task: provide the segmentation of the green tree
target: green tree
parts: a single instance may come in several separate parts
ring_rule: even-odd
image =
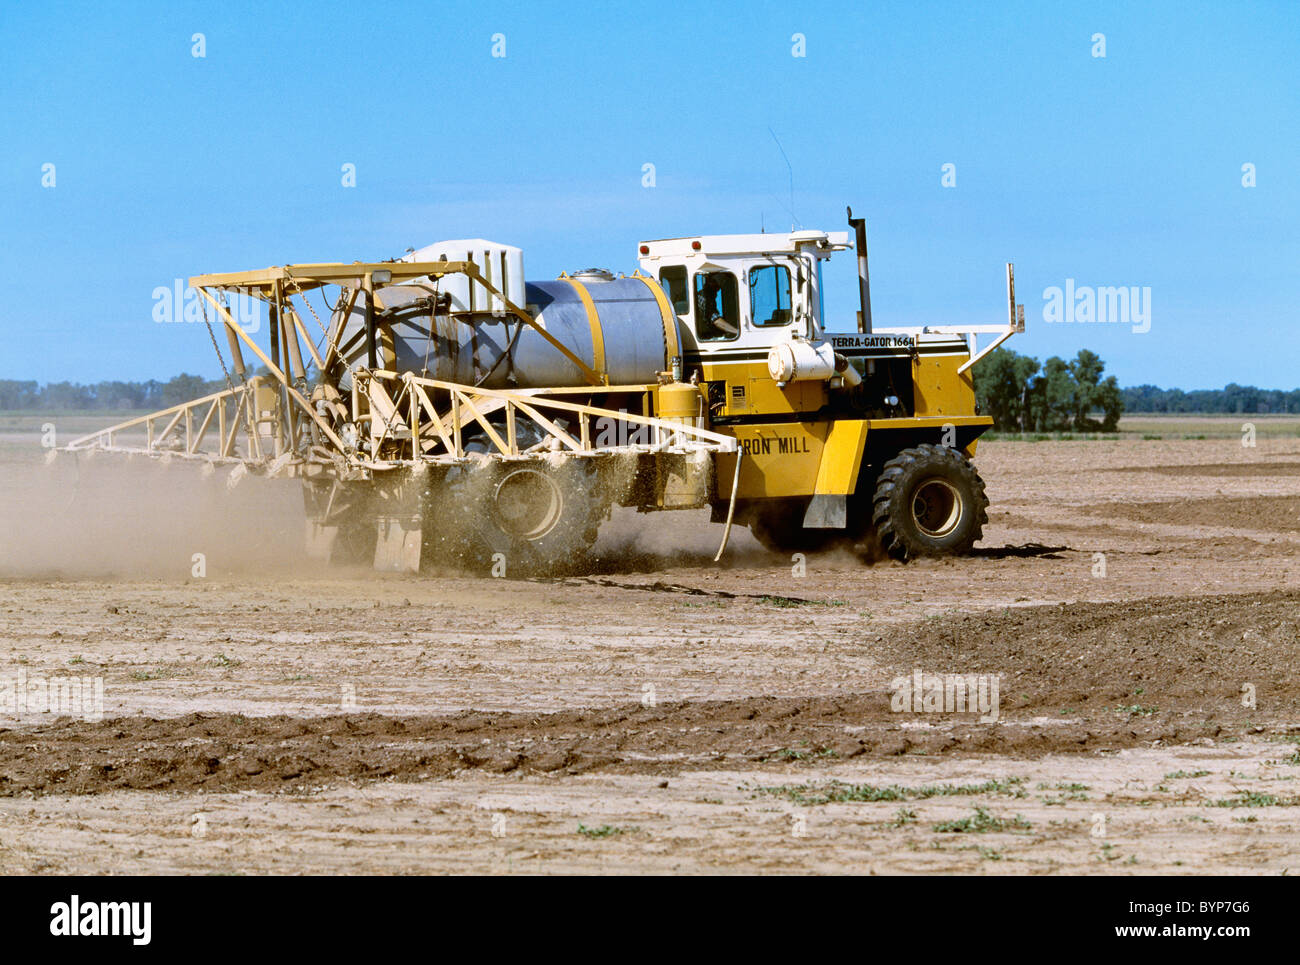
[[[1103,418],[1099,427],[1102,432],[1115,432],[1118,428],[1119,420],[1124,410],[1124,401],[1122,392],[1117,382],[1116,377],[1112,375],[1103,380],[1096,388],[1093,404],[1103,412]]]
[[[14,410],[35,407],[40,394],[40,390],[37,381],[0,380],[0,410]]]
[[[1078,387],[1068,362],[1054,355],[1044,363],[1038,410],[1035,414],[1035,428],[1039,431],[1065,431],[1075,428],[1076,414],[1079,405],[1078,396]]]
[[[974,367],[974,384],[980,411],[994,418],[995,428],[1005,431],[1024,431],[1029,429],[1027,401],[1029,385],[1039,368],[1039,360],[1004,349],[997,349]]]
[[[201,377],[183,373],[168,381],[162,388],[162,407],[166,408],[184,403],[200,397],[208,392],[209,382]]]
[[[1115,431],[1124,407],[1123,398],[1114,375],[1102,381],[1101,376],[1104,370],[1104,363],[1096,353],[1086,349],[1081,349],[1074,360],[1067,365],[1075,383],[1075,392],[1072,428],[1083,431]],[[1099,410],[1104,414],[1101,421],[1092,418],[1092,413]]]

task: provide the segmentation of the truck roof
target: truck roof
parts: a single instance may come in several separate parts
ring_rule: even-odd
[[[751,254],[775,252],[796,252],[802,246],[811,245],[841,250],[850,246],[848,232],[826,232],[818,230],[800,230],[786,233],[763,233],[692,236],[641,241],[638,247],[650,249],[641,253],[641,257],[687,256],[698,254],[714,255]]]

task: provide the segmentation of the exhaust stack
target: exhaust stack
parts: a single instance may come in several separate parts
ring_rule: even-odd
[[[853,217],[851,207],[846,207],[849,227],[855,232],[855,245],[857,253],[860,299],[860,310],[858,320],[858,332],[870,334],[873,330],[872,323],[865,219]]]

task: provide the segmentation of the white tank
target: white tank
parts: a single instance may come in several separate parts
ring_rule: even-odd
[[[472,261],[484,277],[511,301],[522,307],[525,287],[522,249],[481,239],[442,241],[410,252],[401,259],[405,262]],[[456,274],[443,277],[439,290],[451,296],[451,312],[486,312],[498,314],[505,310],[500,298],[492,295],[482,285],[472,281],[465,275]]]

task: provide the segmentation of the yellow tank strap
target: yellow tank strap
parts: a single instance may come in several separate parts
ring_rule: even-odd
[[[382,367],[391,370],[396,370],[396,358],[395,339],[391,323],[386,317],[380,324],[380,329],[378,338],[380,359]]]
[[[677,318],[661,288],[654,280],[638,270],[628,277],[635,278],[643,282],[651,292],[659,306],[663,322],[666,343],[668,350],[668,362],[670,366],[672,358],[677,357],[681,354],[677,328]]]
[[[609,383],[603,334],[603,328],[593,300],[584,285],[562,272],[560,279],[565,280],[574,288],[583,303],[589,323],[593,348],[593,369],[605,384]]]
[[[395,341],[391,321],[386,317],[380,321],[376,334],[377,348],[377,359],[382,368],[392,370],[396,368],[396,358]],[[380,296],[374,295],[376,309],[381,309],[385,307]]]

